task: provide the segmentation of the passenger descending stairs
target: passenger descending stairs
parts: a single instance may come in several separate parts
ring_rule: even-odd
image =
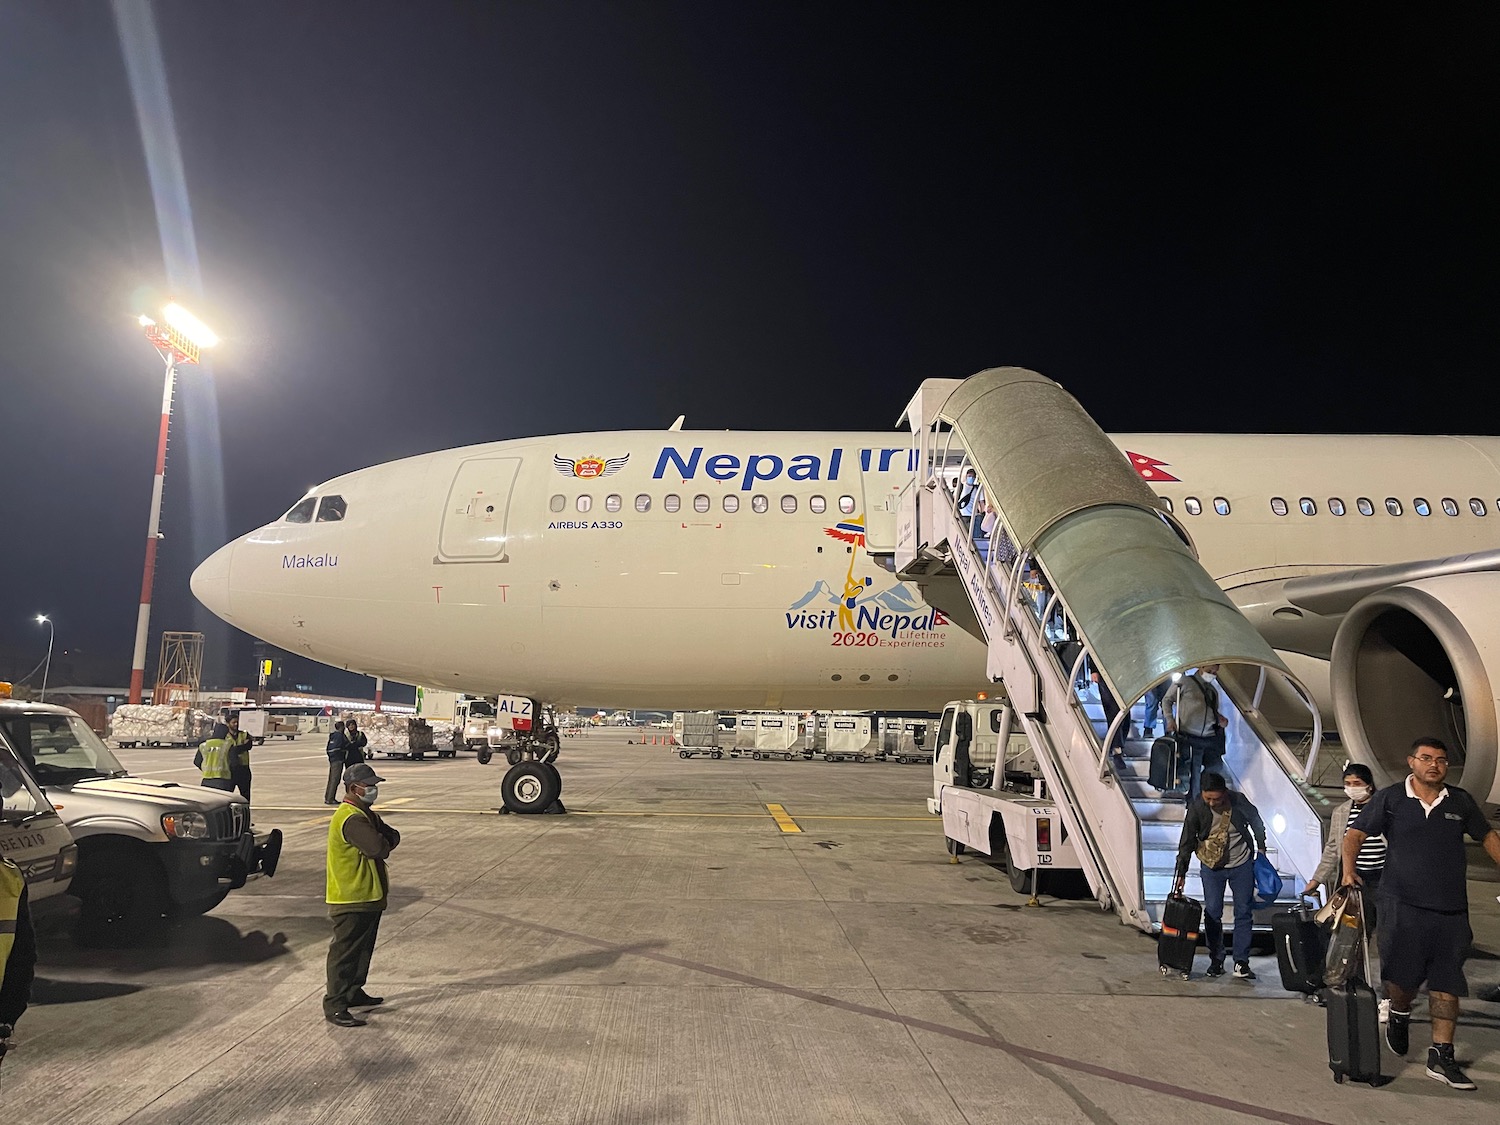
[[[1241,672],[1282,675],[1305,700],[1305,691],[1201,567],[1123,456],[1062,388],[1029,371],[996,368],[962,382],[928,380],[908,407],[917,471],[901,498],[894,561],[897,574],[922,586],[928,599],[986,642],[988,676],[1004,683],[1095,895],[1127,923],[1152,931],[1171,888],[1185,805],[1156,792],[1146,782],[1149,741],[1129,741],[1124,765],[1115,764],[1102,749],[1106,734],[1096,692],[1073,683],[1082,661],[1067,647],[1068,667],[1059,655],[1059,621],[1120,699],[1137,699],[1172,675],[1212,662],[1232,665]],[[1283,874],[1288,902],[1311,874],[1321,851],[1321,818],[1297,780],[1298,763],[1253,705],[1259,697],[1238,686],[1241,678],[1222,681],[1223,708],[1230,720],[1225,768],[1266,817],[1271,856]],[[973,466],[986,495],[999,511],[1000,527],[1021,551],[1012,567],[990,567],[958,514],[947,481]],[[1019,581],[1030,564],[1039,584],[1028,589]],[[1045,450],[1046,463],[1028,464],[1027,450]]]

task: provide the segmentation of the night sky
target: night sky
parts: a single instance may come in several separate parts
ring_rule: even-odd
[[[1500,5],[1369,5],[835,4],[163,2],[152,5],[0,0],[0,376],[7,539],[0,550],[0,678],[23,676],[46,652],[45,611],[58,625],[52,681],[124,684],[128,677],[161,392],[161,363],[131,319],[173,293],[225,337],[209,365],[185,371],[174,421],[148,683],[161,629],[208,631],[208,680],[250,681],[250,645],[195,604],[186,584],[193,565],[224,541],[278,515],[312,483],[373,463],[449,446],[543,433],[666,426],[680,413],[700,428],[891,428],[919,379],[1026,365],[1062,382],[1107,430],[1495,432],[1493,383],[1500,359],[1500,213],[1497,207]],[[172,114],[132,86],[122,46],[154,22],[161,61]],[[156,149],[175,136],[185,192],[149,173],[142,124]],[[369,684],[307,665],[293,676],[331,691]]]

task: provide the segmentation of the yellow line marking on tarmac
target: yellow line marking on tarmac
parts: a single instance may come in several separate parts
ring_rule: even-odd
[[[782,833],[799,833],[803,831],[780,804],[768,803],[765,807]]]
[[[382,807],[386,807],[410,803],[418,798],[409,796],[407,797],[399,797],[380,802]]]

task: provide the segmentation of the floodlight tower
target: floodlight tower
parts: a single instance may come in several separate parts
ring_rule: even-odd
[[[144,571],[128,698],[131,704],[141,703],[157,547],[160,536],[160,519],[166,454],[177,364],[198,364],[202,348],[211,348],[219,342],[219,337],[179,304],[172,302],[162,311],[163,324],[143,314],[137,319],[148,340],[158,351],[165,363],[164,388],[145,556]]]

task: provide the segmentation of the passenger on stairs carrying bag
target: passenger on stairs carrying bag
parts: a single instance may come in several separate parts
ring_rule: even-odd
[[[1188,805],[1178,848],[1174,894],[1181,895],[1192,858],[1198,856],[1203,891],[1204,927],[1210,958],[1208,977],[1223,976],[1225,954],[1222,918],[1226,886],[1231,891],[1234,905],[1232,948],[1235,979],[1256,980],[1249,963],[1255,890],[1254,859],[1267,848],[1264,824],[1256,807],[1242,794],[1229,790],[1222,776],[1212,771],[1202,774],[1202,798]]]

